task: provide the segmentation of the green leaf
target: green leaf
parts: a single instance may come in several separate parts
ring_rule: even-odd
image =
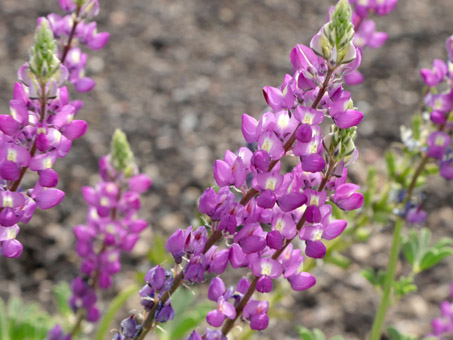
[[[413,277],[405,277],[403,276],[399,278],[399,280],[394,282],[394,291],[396,296],[401,297],[402,297],[408,294],[417,290],[417,288],[413,281]]]
[[[321,330],[317,329],[313,329],[313,334],[315,339],[318,340],[324,340],[326,339],[325,336]]]
[[[106,339],[107,335],[110,331],[109,327],[115,316],[117,312],[127,301],[132,295],[138,295],[139,287],[135,285],[131,285],[122,290],[112,301],[109,305],[107,310],[103,316],[99,324],[98,330],[96,335],[95,340],[99,340]]]
[[[385,160],[387,165],[387,169],[389,176],[389,178],[394,178],[396,173],[396,158],[395,154],[391,151],[387,151],[385,155]]]
[[[302,340],[315,340],[313,335],[311,331],[304,327],[298,327],[298,332]]]
[[[61,282],[54,286],[53,291],[55,299],[56,299],[57,307],[61,315],[66,316],[72,314],[72,312],[69,306],[68,301],[70,298],[71,294],[71,290],[69,284],[66,282]]]
[[[431,233],[429,229],[423,227],[418,234],[416,231],[411,231],[409,238],[403,240],[403,244],[402,247],[404,255],[413,268],[413,273],[418,273],[423,270],[430,268],[435,265],[448,256],[453,255],[453,239],[448,238],[444,238],[437,242],[435,245],[431,246]]]
[[[448,256],[453,255],[453,249],[444,249],[440,250],[436,249],[430,249],[424,256],[421,261],[420,265],[420,269],[423,270],[430,268],[438,263]]]

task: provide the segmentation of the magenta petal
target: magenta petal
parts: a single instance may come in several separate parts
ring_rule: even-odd
[[[233,184],[234,181],[232,171],[230,166],[226,162],[221,160],[217,160],[214,164],[213,169],[214,177],[217,183],[220,187],[228,186],[232,184]]]
[[[371,38],[368,42],[368,46],[371,48],[378,48],[383,45],[388,38],[388,34],[384,32],[374,32]]]
[[[12,136],[16,135],[21,129],[21,124],[18,122],[12,117],[8,115],[0,115],[0,130],[7,135]]]
[[[435,86],[439,83],[439,79],[436,76],[432,70],[428,69],[422,69],[421,68],[420,73],[426,85],[431,86]]]
[[[298,141],[302,143],[307,143],[311,141],[313,132],[311,126],[308,124],[301,124],[296,131],[296,132],[295,136]]]
[[[222,296],[226,291],[226,289],[224,283],[222,279],[218,277],[214,277],[216,278],[213,278],[209,287],[208,294],[208,298],[212,301],[217,301],[221,295]]]
[[[340,129],[344,129],[356,126],[362,121],[363,117],[363,113],[357,110],[348,109],[345,112],[337,114],[333,119],[336,124]]]
[[[3,179],[11,181],[15,181],[19,178],[20,174],[20,171],[18,166],[15,162],[9,161],[4,161],[0,167],[0,175]]]
[[[58,180],[59,178],[58,174],[55,170],[51,169],[46,169],[38,171],[39,177],[39,184],[43,187],[54,187],[58,184]]]
[[[439,169],[440,173],[441,176],[448,180],[452,180],[453,178],[453,161],[444,161],[446,162],[441,162]]]
[[[225,317],[223,313],[219,310],[217,309],[209,312],[206,317],[206,322],[207,320],[208,324],[214,327],[220,327],[225,319]]]
[[[42,190],[35,198],[35,202],[37,203],[38,207],[44,210],[50,209],[51,208],[59,204],[63,199],[65,195],[66,194],[62,191],[58,189],[53,188],[49,188],[49,189]]]
[[[288,280],[291,284],[291,288],[296,291],[302,291],[310,288],[316,284],[316,278],[311,274],[306,272],[302,272],[289,277]]]
[[[128,224],[129,230],[133,233],[139,233],[148,227],[148,222],[142,219],[137,219]]]
[[[317,240],[315,241],[306,241],[307,246],[305,251],[306,255],[312,258],[323,258],[326,252],[326,247],[321,241]]]
[[[242,250],[245,254],[249,254],[258,252],[264,249],[266,245],[266,241],[265,239],[261,237],[256,235],[254,235],[243,238],[239,243],[242,249]]]
[[[227,265],[228,265],[229,251],[228,249],[223,249],[217,251],[214,256],[214,259],[210,265],[210,271],[220,275],[221,274],[223,274],[226,269]]]
[[[356,70],[344,76],[344,79],[347,85],[356,85],[360,84],[364,81],[364,77],[361,72],[360,72]]]
[[[94,50],[98,50],[101,49],[108,43],[109,37],[110,36],[108,32],[104,32],[96,34],[92,39],[91,39],[87,42],[87,46],[92,49]]]
[[[339,201],[335,202],[339,208],[343,209],[344,210],[354,210],[360,208],[363,204],[364,199],[363,194],[359,193],[354,193],[347,198]]]
[[[322,237],[327,240],[331,240],[337,237],[343,232],[347,225],[347,222],[344,220],[334,220],[325,228],[323,232]]]
[[[225,316],[230,319],[234,319],[236,316],[236,310],[234,306],[230,303],[226,301],[222,296],[219,300],[219,307]]]
[[[69,124],[67,125],[61,130],[64,136],[70,140],[78,139],[79,138],[85,134],[87,130],[87,122],[82,120],[74,120]]]
[[[241,127],[244,138],[248,143],[253,143],[257,141],[256,130],[258,123],[256,119],[246,114],[243,114],[242,117],[242,127]]]
[[[96,206],[98,203],[98,199],[97,194],[94,188],[88,186],[84,186],[83,188],[82,186],[82,194],[86,202],[90,205]]]
[[[229,251],[229,260],[231,264],[232,267],[236,269],[242,267],[247,266],[248,263],[246,255],[244,253],[241,248],[237,243],[233,243],[230,248]]]
[[[282,92],[278,89],[274,87],[268,86],[267,86],[263,88],[263,93],[266,101],[271,108],[275,111],[279,111],[283,106],[283,99]]]
[[[269,232],[266,237],[267,244],[270,248],[275,249],[277,250],[282,248],[283,244],[283,237],[281,233],[277,230],[276,230]]]
[[[82,93],[91,91],[94,87],[96,83],[95,82],[93,79],[86,77],[82,78],[81,78],[74,82],[74,86],[77,91]]]
[[[263,330],[267,328],[269,323],[269,318],[267,314],[262,313],[260,314],[255,314],[251,316],[250,321],[250,328],[253,330]]]
[[[302,164],[302,168],[304,171],[313,173],[322,171],[324,169],[325,165],[325,161],[323,157],[316,153],[311,153],[313,154],[307,154],[309,155],[303,157]]]
[[[272,279],[266,276],[263,276],[258,279],[256,290],[261,293],[269,293],[272,289]]]
[[[217,207],[216,194],[215,190],[213,188],[209,187],[203,193],[200,198],[199,203],[199,209],[200,213],[208,215],[212,215],[215,211],[216,207]]]
[[[298,208],[307,202],[307,198],[305,194],[293,192],[279,198],[277,202],[280,208],[283,212],[288,212],[294,210]]]
[[[263,276],[267,276],[273,279],[280,277],[283,271],[283,268],[281,264],[277,261],[271,258],[261,258],[256,261],[256,262],[252,264],[252,270],[253,274],[259,277]]]
[[[275,194],[270,190],[265,190],[257,197],[256,201],[258,206],[262,208],[267,209],[273,208],[275,204],[276,200]]]
[[[23,248],[22,244],[17,240],[15,239],[12,239],[4,241],[2,247],[0,251],[5,257],[12,258],[16,258],[20,256],[22,254]]]
[[[292,50],[290,54],[290,60],[296,70],[306,69],[310,66],[313,66],[317,64],[317,58],[314,52],[308,47],[304,45],[298,44]]]
[[[130,190],[140,193],[143,193],[147,191],[151,185],[152,184],[151,180],[148,175],[144,174],[139,174],[129,179],[128,185]]]

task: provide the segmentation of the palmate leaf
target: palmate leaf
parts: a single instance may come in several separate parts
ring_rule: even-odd
[[[419,273],[419,272],[430,268],[438,263],[446,257],[453,254],[453,239],[449,238],[443,238],[434,245],[430,247],[431,239],[431,233],[428,228],[424,228],[418,233],[415,231],[411,231],[409,238],[404,239],[402,247],[404,255],[413,268],[414,273]]]
[[[54,322],[51,316],[46,313],[38,305],[34,304],[24,303],[19,297],[13,296],[8,300],[6,307],[2,299],[0,302],[0,339],[13,340],[43,340]]]

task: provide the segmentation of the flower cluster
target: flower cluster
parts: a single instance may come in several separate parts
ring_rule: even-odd
[[[382,16],[389,14],[395,7],[398,0],[348,0],[353,5],[354,9],[352,20],[356,34],[355,32],[354,44],[362,51],[365,47],[378,48],[384,44],[388,37],[387,33],[376,31],[376,25],[373,19],[370,19],[370,15],[375,14]],[[353,85],[362,83],[364,79],[363,75],[357,70],[345,76],[345,82],[350,85]]]
[[[63,86],[68,77],[72,81],[74,70],[70,62],[65,63],[65,53],[58,53],[58,45],[54,38],[53,25],[45,18],[39,18],[34,44],[30,50],[30,60],[20,68],[18,74],[19,79],[14,88],[14,97],[10,102],[10,114],[0,115],[0,143],[1,147],[0,166],[0,176],[2,180],[0,191],[0,254],[9,257],[17,257],[21,255],[24,246],[16,239],[19,229],[18,222],[28,223],[36,207],[47,210],[60,203],[64,197],[64,192],[55,188],[58,183],[58,174],[51,168],[57,158],[64,158],[72,146],[72,141],[84,135],[87,129],[87,122],[74,119],[84,103],[78,100],[70,100],[67,87]],[[80,0],[71,9],[77,17],[80,13],[91,12],[87,8],[97,8],[97,1]],[[28,169],[38,174],[39,178],[34,186],[28,189],[20,187],[23,177]],[[86,62],[86,56],[76,63],[81,75]],[[97,47],[101,48],[107,41],[109,35],[105,32],[102,44],[98,43]],[[70,51],[72,36],[64,47]],[[72,29],[77,26],[73,22]]]
[[[453,115],[451,114],[453,109],[453,35],[447,39],[446,44],[448,59],[447,63],[437,58],[433,63],[433,69],[421,69],[421,75],[425,83],[429,87],[425,96],[425,104],[429,113],[429,118],[436,130],[431,132],[427,139],[427,155],[438,162],[440,174],[446,179],[450,180],[453,179],[453,147],[451,138],[451,134],[453,129]]]
[[[125,136],[121,131],[116,130],[113,137],[111,154],[102,158],[99,163],[100,167],[101,181],[94,187],[86,187],[82,189],[84,198],[89,206],[87,214],[87,224],[75,226],[74,231],[77,240],[76,247],[77,252],[83,260],[81,267],[82,276],[76,278],[72,284],[73,295],[69,303],[75,313],[80,308],[86,309],[86,320],[93,322],[97,321],[99,313],[95,305],[96,299],[95,288],[108,289],[112,284],[112,276],[120,270],[120,255],[123,251],[130,252],[138,241],[140,232],[144,230],[148,225],[146,221],[136,217],[140,207],[140,194],[146,192],[151,185],[151,181],[147,175],[138,173],[137,168],[133,161],[131,152]]]
[[[426,336],[432,339],[436,339],[440,340],[449,339],[453,333],[453,302],[445,300],[441,303],[440,308],[441,312],[441,316],[433,319],[431,325],[432,323],[432,332]],[[453,299],[453,285],[451,285],[451,299]]]
[[[312,287],[316,281],[312,275],[303,271],[304,257],[322,258],[327,250],[322,240],[330,240],[339,236],[347,226],[346,221],[332,219],[332,203],[345,210],[359,209],[363,202],[363,195],[357,192],[358,186],[346,182],[347,168],[358,156],[354,143],[356,128],[364,115],[355,109],[349,92],[342,89],[342,76],[355,70],[361,64],[360,51],[353,45],[354,31],[351,20],[352,10],[346,0],[341,0],[331,15],[331,19],[311,41],[311,47],[296,45],[289,56],[295,71],[293,75],[286,75],[282,85],[278,88],[268,86],[263,89],[265,99],[271,109],[257,120],[245,113],[242,117],[242,131],[246,142],[254,147],[240,148],[237,153],[227,150],[224,158],[215,162],[213,168],[214,177],[219,189],[207,188],[199,200],[199,210],[210,222],[211,232],[209,236],[207,226],[177,230],[168,240],[166,248],[183,268],[173,278],[173,285],[169,291],[160,292],[158,300],[152,283],[148,282],[141,294],[142,302],[147,305],[147,316],[137,333],[119,334],[128,339],[141,339],[159,320],[159,308],[168,302],[173,291],[184,282],[201,282],[207,273],[222,275],[230,263],[232,268],[248,268],[254,280],[241,279],[236,289],[225,289],[222,279],[215,277],[210,286],[210,299],[217,303],[217,307],[208,314],[207,321],[213,327],[223,326],[222,332],[209,330],[202,338],[197,332],[191,333],[190,339],[223,339],[240,316],[249,321],[252,329],[264,329],[268,326],[267,302],[250,299],[255,291],[266,293],[271,291],[274,280],[281,277],[288,280],[293,290],[301,291]],[[332,122],[330,133],[323,136],[321,123],[328,120]],[[297,164],[291,168],[281,162],[284,156],[292,156]],[[153,276],[164,277],[164,270],[159,267],[152,268]],[[221,237],[227,241],[227,248],[214,245]],[[302,248],[295,247],[291,242],[297,237],[303,242]]]
[[[77,46],[77,43],[82,44],[93,50],[101,49],[105,46],[109,39],[109,33],[105,32],[97,33],[97,22],[87,22],[99,14],[99,5],[98,0],[85,0],[81,1],[73,0],[59,0],[61,8],[68,14],[63,17],[54,13],[47,16],[53,32],[56,39],[73,41],[71,43],[66,44],[61,52],[62,54],[62,60],[69,73],[69,80],[78,92],[86,92],[92,90],[95,85],[94,80],[85,76],[85,71],[87,59],[87,55]]]
[[[151,184],[151,180],[147,175],[138,173],[137,167],[133,160],[133,155],[124,133],[116,129],[112,139],[111,153],[103,157],[99,162],[101,181],[94,187],[84,187],[82,191],[85,200],[89,206],[87,214],[87,224],[74,226],[74,233],[77,239],[76,248],[78,255],[82,258],[81,275],[73,280],[71,285],[72,295],[69,301],[70,306],[80,319],[84,319],[90,322],[96,322],[100,316],[97,304],[96,288],[107,289],[112,285],[112,276],[121,269],[120,259],[121,251],[130,252],[138,241],[140,232],[147,228],[148,224],[145,220],[136,217],[140,207],[140,195],[148,190]],[[52,338],[52,334],[59,334],[64,338],[60,325],[56,325],[47,336],[47,340],[52,340],[60,338]]]

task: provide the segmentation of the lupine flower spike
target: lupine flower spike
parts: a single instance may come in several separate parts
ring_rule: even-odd
[[[74,233],[77,239],[76,248],[78,255],[82,258],[81,273],[71,284],[72,292],[69,304],[78,318],[91,322],[95,322],[100,318],[100,313],[96,304],[97,300],[96,292],[98,288],[107,290],[112,284],[112,276],[121,269],[120,256],[122,252],[131,252],[139,238],[139,234],[148,226],[146,221],[137,217],[140,206],[140,195],[148,190],[151,184],[151,180],[147,175],[138,173],[137,167],[133,159],[133,155],[124,133],[116,129],[112,139],[111,153],[99,161],[101,180],[95,187],[86,187],[82,189],[85,200],[89,206],[87,214],[87,224],[74,226]],[[146,277],[163,282],[162,277],[156,274]],[[71,330],[71,335],[75,334],[77,329]],[[75,322],[76,328],[81,323]],[[52,339],[49,332],[48,340]]]
[[[30,50],[30,59],[18,71],[19,82],[14,86],[14,97],[10,102],[10,114],[0,115],[0,176],[2,180],[0,191],[0,254],[7,257],[20,257],[24,246],[16,239],[20,229],[18,223],[29,223],[36,208],[49,209],[60,203],[64,197],[64,192],[55,188],[58,183],[58,173],[52,169],[56,159],[65,157],[72,145],[72,141],[84,135],[87,129],[87,122],[74,119],[84,104],[78,100],[70,101],[68,90],[63,84],[69,79],[78,90],[90,90],[80,84],[74,79],[81,76],[86,62],[86,56],[77,60],[77,73],[64,52],[60,51],[55,37],[60,37],[55,28],[57,15],[52,14],[47,18],[39,18],[34,38],[34,44]],[[81,20],[96,15],[98,6],[96,0],[79,0],[75,3],[68,0],[59,2],[62,8],[71,12],[66,21],[66,30],[71,29],[76,31],[80,42],[93,45],[92,39],[98,42],[93,46],[101,49],[108,39],[108,33],[103,33],[101,38],[92,29],[85,39],[80,38],[84,27]],[[39,175],[35,184],[27,188],[20,186],[27,169]],[[68,52],[73,51],[72,45],[74,34],[71,34],[65,43],[60,43]],[[95,85],[91,80],[90,89]],[[91,23],[90,27],[94,27],[96,23]]]
[[[316,283],[315,277],[302,269],[305,257],[322,258],[327,251],[323,241],[337,238],[347,226],[346,221],[332,219],[332,203],[341,209],[352,210],[362,207],[363,197],[357,185],[346,183],[347,168],[358,157],[354,142],[357,127],[364,115],[355,109],[349,92],[342,90],[342,77],[356,69],[360,63],[360,51],[353,45],[354,29],[351,21],[352,11],[347,1],[341,0],[332,13],[331,19],[312,40],[311,47],[296,45],[291,52],[290,59],[295,71],[292,75],[286,75],[282,85],[277,88],[266,86],[263,91],[270,109],[257,120],[247,114],[243,115],[242,132],[247,143],[254,144],[251,149],[243,147],[236,153],[228,150],[223,158],[214,162],[213,171],[215,180],[220,189],[207,188],[199,199],[199,211],[210,220],[210,225],[177,230],[168,240],[166,247],[181,269],[176,272],[165,271],[160,265],[149,270],[140,297],[147,314],[143,324],[137,325],[136,333],[119,331],[114,339],[143,339],[148,331],[160,323],[171,320],[174,314],[171,304],[171,295],[183,283],[202,282],[207,274],[215,275],[209,287],[209,299],[216,303],[207,316],[207,323],[220,330],[208,330],[202,335],[194,331],[188,339],[224,339],[239,318],[248,322],[253,330],[262,330],[268,326],[268,303],[262,294],[260,300],[254,298],[254,292],[267,293],[272,290],[274,280],[280,278],[287,279],[294,291],[307,290]],[[248,268],[250,277],[241,279],[235,287],[227,288],[219,275],[223,274],[229,263],[232,268]],[[297,165],[287,172],[281,162],[286,156],[297,159]],[[323,136],[321,124],[329,121],[332,125],[329,133]],[[291,243],[297,236],[305,244],[300,250]],[[227,240],[227,248],[215,245],[222,238]]]

